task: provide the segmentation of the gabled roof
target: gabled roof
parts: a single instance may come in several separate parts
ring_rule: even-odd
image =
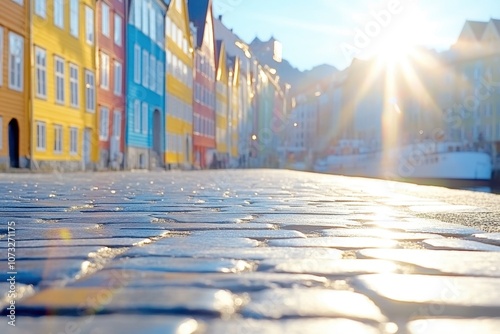
[[[197,48],[202,45],[206,24],[206,20],[209,9],[211,5],[211,0],[188,0],[189,20],[194,24],[197,29],[197,34],[195,43]]]
[[[499,34],[500,34],[500,19],[491,19],[490,21],[492,22]]]
[[[468,24],[475,36],[477,40],[480,40],[487,26],[488,22],[474,21],[466,21],[466,25]]]

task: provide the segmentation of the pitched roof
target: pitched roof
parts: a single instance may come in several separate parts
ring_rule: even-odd
[[[476,39],[480,40],[487,26],[488,22],[474,21],[466,21],[466,25],[467,23],[473,32]]]
[[[497,30],[500,35],[500,19],[492,19],[489,21],[491,21]]]
[[[197,29],[196,43],[196,47],[202,46],[203,38],[205,29],[208,10],[211,5],[211,0],[188,0],[189,20],[194,24]]]

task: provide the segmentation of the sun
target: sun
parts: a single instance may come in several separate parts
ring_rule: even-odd
[[[425,26],[426,19],[424,13],[414,4],[398,16],[395,16],[389,26],[387,26],[374,43],[374,54],[381,60],[388,63],[398,63],[416,55],[418,47],[424,44],[427,33]]]

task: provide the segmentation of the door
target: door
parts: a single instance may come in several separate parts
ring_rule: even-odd
[[[161,130],[162,126],[161,119],[161,115],[159,110],[155,110],[153,116],[153,140],[152,147],[153,151],[156,155],[157,158],[160,165],[162,165],[163,158],[161,152],[161,142],[162,132]]]
[[[19,128],[18,123],[16,119],[13,119],[9,122],[8,127],[9,149],[10,167],[15,168],[19,168]]]
[[[121,111],[114,111],[113,119],[113,123],[110,144],[110,161],[117,162],[121,163],[120,159],[121,151],[120,145],[121,135]]]
[[[91,132],[92,130],[88,128],[87,127],[84,131],[83,142],[83,168],[84,170],[88,169],[91,161],[90,157],[91,151]]]

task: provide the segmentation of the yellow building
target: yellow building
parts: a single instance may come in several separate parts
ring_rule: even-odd
[[[28,100],[29,85],[27,64],[29,64],[29,56],[27,44],[29,39],[27,17],[29,1],[14,1],[3,1],[0,11],[0,135],[0,169],[5,170],[11,167],[28,167],[29,159]]]
[[[193,96],[193,44],[186,0],[173,0],[170,5],[167,13],[166,24],[166,47],[167,51],[166,82],[166,89],[167,93],[166,98],[166,150],[165,159],[166,165],[170,168],[189,167],[193,164],[192,143],[192,128],[193,110],[192,106]]]
[[[96,37],[95,10],[96,2],[92,0],[32,0],[31,16],[32,45],[30,47],[32,62],[31,66],[32,132],[32,147],[33,167],[41,169],[62,169],[69,170],[90,169],[94,167],[98,157],[98,142],[96,116],[96,70],[95,53]]]
[[[239,117],[241,105],[240,101],[241,97],[240,82],[240,58],[236,56],[234,57],[230,57],[231,68],[229,71],[229,118],[228,122],[229,134],[229,150],[232,161],[232,165],[238,165],[239,151],[238,142],[239,144]]]
[[[219,162],[221,167],[226,167],[229,162],[228,139],[228,81],[227,58],[224,42],[219,39],[216,43],[216,88],[216,148]]]

